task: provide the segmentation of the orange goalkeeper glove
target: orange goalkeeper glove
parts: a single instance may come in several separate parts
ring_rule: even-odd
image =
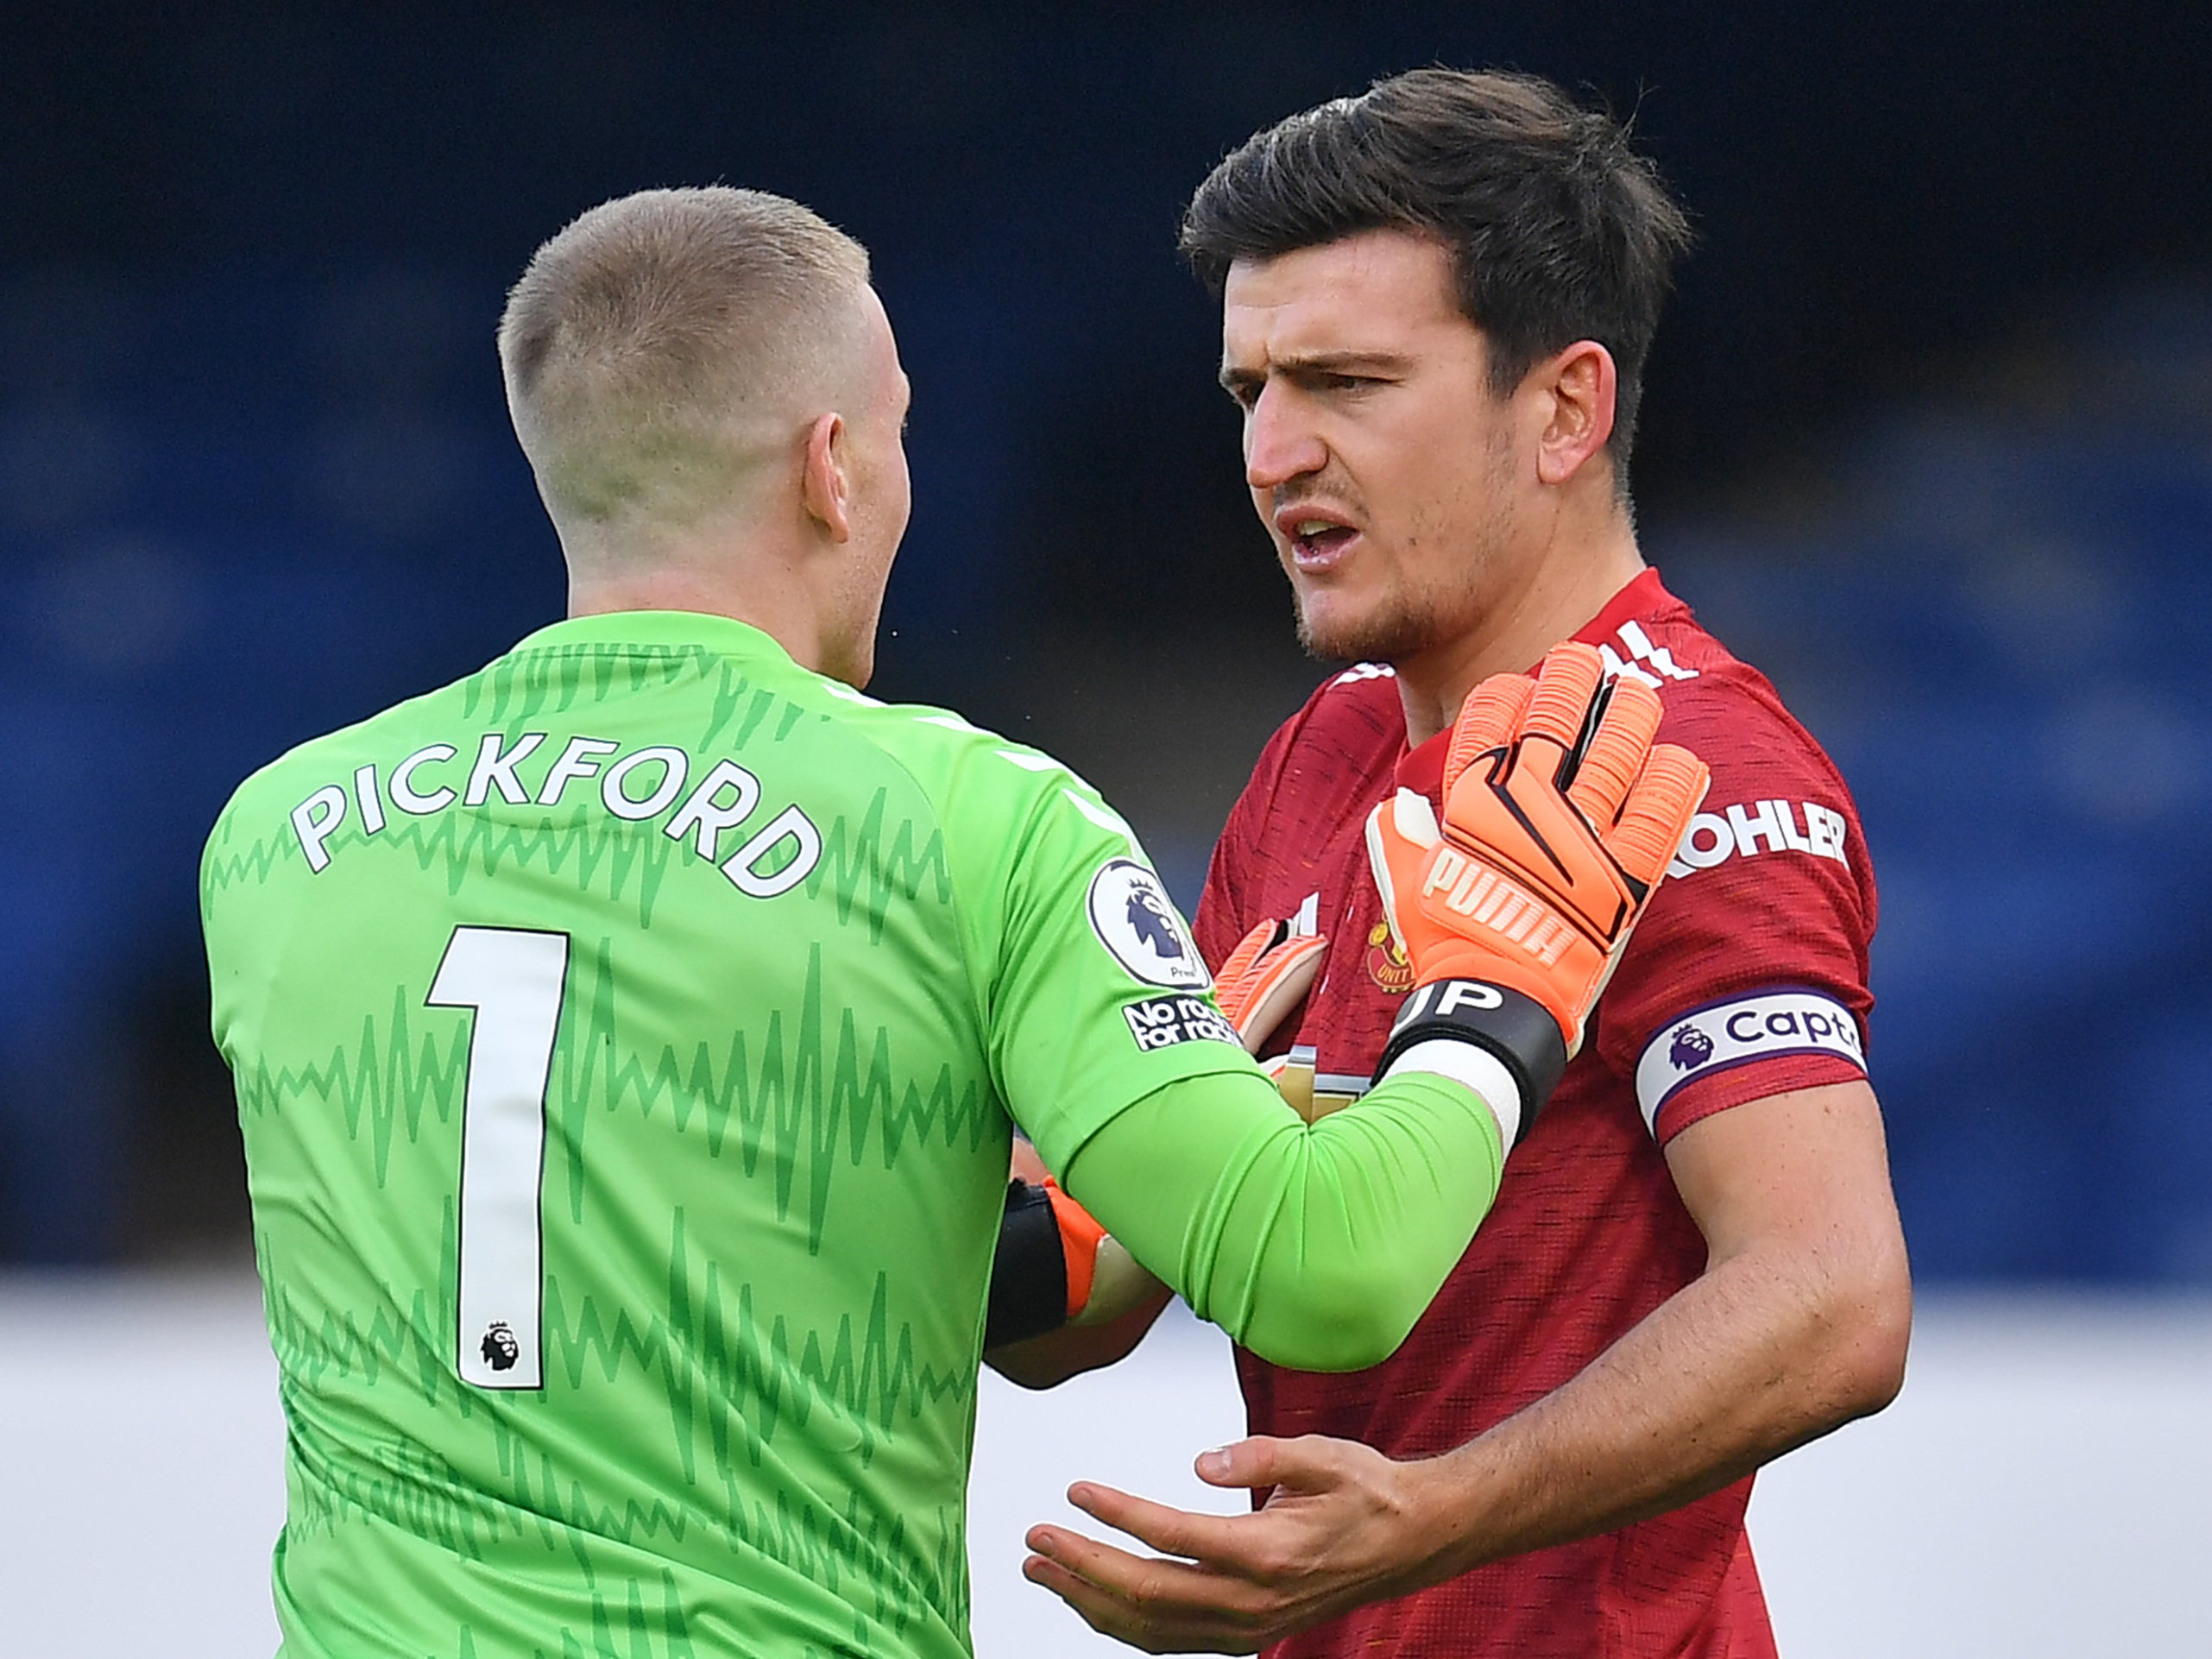
[[[1328,946],[1326,936],[1293,934],[1288,922],[1262,923],[1245,936],[1222,964],[1215,986],[1217,1000],[1247,1050],[1256,1056],[1292,1009],[1307,995],[1320,969]],[[1287,1051],[1258,1061],[1287,1102],[1309,1122],[1315,1115],[1311,1066],[1295,1065]]]
[[[1549,651],[1535,678],[1507,674],[1485,680],[1468,696],[1453,729],[1443,773],[1441,826],[1425,797],[1403,788],[1369,816],[1369,854],[1390,926],[1415,970],[1416,983],[1385,1050],[1378,1077],[1417,1044],[1441,1038],[1474,1044],[1504,1063],[1520,1093],[1522,1121],[1531,1119],[1582,1042],[1585,1021],[1705,792],[1711,774],[1688,750],[1654,741],[1662,712],[1656,692],[1634,678],[1607,680],[1595,648],[1572,641]]]
[[[1018,1178],[1011,1181],[993,1271],[986,1320],[986,1349],[1045,1334],[1063,1325],[1086,1326],[1109,1322],[1165,1291],[1163,1286],[1048,1175],[1040,1186]],[[1255,1053],[1313,983],[1327,946],[1325,937],[1291,935],[1285,923],[1264,923],[1244,937],[1223,964],[1215,986],[1219,1006],[1247,1051]]]
[[[1327,937],[1317,935],[1293,936],[1287,923],[1269,921],[1252,929],[1232,951],[1216,976],[1214,991],[1222,1012],[1236,1031],[1247,1052],[1256,1055],[1286,1015],[1309,992],[1327,951]]]

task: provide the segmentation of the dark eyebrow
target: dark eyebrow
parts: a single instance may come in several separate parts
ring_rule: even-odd
[[[1339,351],[1288,355],[1273,359],[1269,369],[1293,379],[1378,371],[1399,375],[1409,369],[1412,360],[1402,355],[1382,351]],[[1260,384],[1266,376],[1259,371],[1224,365],[1218,377],[1222,387],[1232,393]]]

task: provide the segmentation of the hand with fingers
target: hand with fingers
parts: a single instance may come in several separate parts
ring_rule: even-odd
[[[1580,1045],[1587,1019],[1704,796],[1711,773],[1688,750],[1654,741],[1662,712],[1656,692],[1635,678],[1606,679],[1596,649],[1574,641],[1553,647],[1535,676],[1498,675],[1471,692],[1453,729],[1443,773],[1441,823],[1425,796],[1402,788],[1371,812],[1366,830],[1371,862],[1390,929],[1415,968],[1416,982],[1383,1054],[1378,1076],[1418,1044],[1442,1037],[1476,1044],[1503,1061],[1520,1089],[1522,1133]]]
[[[1049,1524],[1030,1529],[1024,1574],[1067,1601],[1093,1629],[1150,1653],[1249,1653],[1360,1605],[1421,1587],[1436,1575],[1432,1565],[1445,1542],[1435,1517],[1421,1503],[1420,1465],[1396,1462],[1358,1442],[1312,1436],[1290,1440],[1256,1437],[1201,1455],[1196,1472],[1213,1486],[1270,1491],[1263,1508],[1223,1517],[1188,1512],[1089,1482],[1071,1488],[1070,1500],[1095,1518],[1161,1554],[1144,1557]]]

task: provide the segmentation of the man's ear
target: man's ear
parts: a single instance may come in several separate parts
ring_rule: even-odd
[[[1548,485],[1564,485],[1605,445],[1613,428],[1617,393],[1617,370],[1609,350],[1596,341],[1584,340],[1573,344],[1531,372],[1547,401],[1547,417],[1538,439],[1537,461],[1540,481]]]
[[[831,540],[841,544],[850,539],[852,528],[848,508],[850,485],[846,426],[841,416],[831,412],[817,418],[808,431],[802,473],[802,503],[807,514],[822,526]]]

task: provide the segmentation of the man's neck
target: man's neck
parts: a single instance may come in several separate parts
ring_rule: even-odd
[[[634,610],[675,610],[726,617],[748,624],[772,636],[799,665],[819,672],[823,654],[821,622],[810,590],[789,560],[751,559],[689,563],[676,559],[659,560],[636,569],[570,563],[567,614],[572,618]]]
[[[1493,674],[1530,671],[1552,647],[1571,638],[1645,566],[1624,513],[1604,533],[1575,548],[1556,544],[1533,565],[1526,577],[1499,595],[1474,628],[1416,654],[1394,661],[1410,748],[1449,727],[1470,691]]]

